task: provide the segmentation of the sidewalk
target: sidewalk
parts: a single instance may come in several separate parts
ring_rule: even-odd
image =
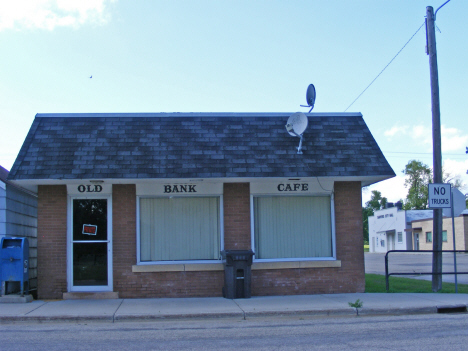
[[[437,313],[443,307],[451,306],[466,307],[468,303],[468,294],[440,294],[430,293],[408,294],[353,293],[345,294],[254,297],[248,299],[241,299],[231,300],[218,297],[214,298],[179,298],[80,300],[34,301],[30,303],[8,303],[0,304],[0,322],[29,321],[106,321],[110,322],[127,321],[184,319],[199,318],[221,318],[246,319],[258,317],[290,315],[305,316],[354,316],[356,311],[347,304],[359,299],[364,303],[359,312],[360,315],[396,315],[422,313]]]

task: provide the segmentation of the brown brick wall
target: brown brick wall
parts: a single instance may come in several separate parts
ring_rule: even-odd
[[[251,248],[250,193],[250,183],[224,183],[224,190],[223,200],[224,206],[224,246],[226,250],[247,250]]]
[[[112,194],[112,223],[113,261],[113,277],[114,291],[122,292],[124,295],[125,287],[131,290],[131,282],[126,284],[128,275],[132,275],[131,269],[132,265],[136,264],[136,186],[131,184],[129,185],[113,185]]]
[[[336,243],[337,257],[343,263],[341,268],[266,270],[252,272],[252,295],[269,295],[364,292],[364,261],[362,240],[361,189],[359,182],[337,182],[335,186]],[[136,265],[136,185],[114,185],[112,199],[113,223],[113,267],[114,289],[122,298],[151,297],[172,297],[221,296],[221,290],[224,283],[224,271],[132,273],[132,265]],[[66,186],[39,186],[38,199],[38,297],[44,299],[61,298],[63,292],[67,292],[67,197]],[[224,184],[224,237],[226,249],[251,249],[250,218],[250,192],[248,183]]]
[[[119,296],[123,298],[168,297],[190,297],[221,296],[222,287],[224,283],[224,271],[186,272],[167,272],[133,273],[131,267],[137,263],[136,250],[136,185],[113,185],[113,259],[114,291],[119,292]]]
[[[62,293],[67,291],[67,189],[65,185],[55,185],[51,186],[38,186],[38,298],[43,299],[53,299],[62,298]]]
[[[363,243],[362,230],[361,189],[360,182],[337,182],[334,187],[335,197],[336,247],[338,261],[341,260],[342,268],[317,268],[273,270],[253,270],[252,275],[252,295],[260,296],[265,295],[310,294],[327,293],[341,293],[364,292],[365,288]]]

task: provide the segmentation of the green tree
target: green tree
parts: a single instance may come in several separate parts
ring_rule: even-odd
[[[385,208],[388,201],[386,197],[382,197],[381,192],[373,189],[372,193],[371,198],[367,203],[366,201],[366,208],[369,208],[373,210],[373,211],[383,209]]]
[[[408,189],[408,193],[402,209],[408,210],[417,209],[427,209],[428,203],[428,184],[433,182],[432,170],[428,165],[416,160],[410,160],[403,171],[402,171],[407,177],[405,181],[405,185]],[[459,175],[454,176],[450,173],[443,170],[443,183],[450,183],[453,188],[461,189],[465,187]]]
[[[402,172],[406,175],[405,185],[408,189],[408,193],[404,204],[403,209],[408,210],[416,209],[419,210],[426,209],[428,202],[428,184],[432,182],[432,171],[428,165],[424,164],[420,161],[414,160],[410,160]]]
[[[381,192],[373,189],[372,193],[371,198],[365,205],[362,209],[363,221],[363,233],[364,241],[368,243],[369,239],[368,222],[368,217],[373,215],[376,210],[384,209],[388,201],[386,197],[382,197]]]

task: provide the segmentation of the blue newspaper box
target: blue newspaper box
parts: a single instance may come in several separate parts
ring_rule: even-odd
[[[3,237],[0,242],[0,278],[2,289],[1,294],[4,295],[8,291],[7,286],[10,282],[20,282],[21,290],[21,296],[29,293],[29,243],[27,238],[21,238]]]

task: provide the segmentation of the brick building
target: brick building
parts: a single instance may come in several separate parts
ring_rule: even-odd
[[[224,268],[220,251],[225,250],[253,250],[251,295],[271,295],[364,292],[364,270],[361,203],[361,187],[395,176],[359,113],[308,113],[309,127],[304,133],[303,154],[297,154],[298,138],[290,136],[285,129],[288,113],[126,113],[122,114],[37,114],[9,176],[9,180],[38,193],[38,297],[43,298],[71,298],[81,294],[127,297],[164,297],[221,296],[224,283]]]
[[[433,250],[433,222],[432,217],[428,219],[414,220],[411,223],[411,228],[409,232],[417,239],[419,244],[417,250]],[[455,250],[468,250],[468,210],[464,210],[459,216],[454,218],[455,230]],[[442,250],[454,250],[453,239],[453,235],[452,218],[444,216],[442,226]]]

